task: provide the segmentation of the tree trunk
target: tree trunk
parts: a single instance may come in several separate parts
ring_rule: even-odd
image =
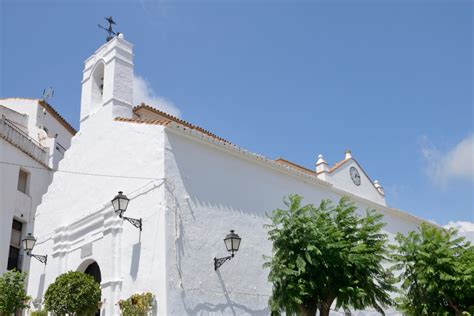
[[[320,316],[329,316],[330,310],[331,305],[334,300],[334,297],[330,297],[321,302],[320,307],[319,305]]]
[[[454,312],[456,316],[458,316],[462,315],[462,313],[459,309],[453,302],[451,299],[448,299],[448,304]]]
[[[321,305],[320,310],[320,316],[329,316],[330,310],[330,305],[326,304],[328,303],[323,302]]]
[[[317,306],[315,303],[311,302],[309,303],[301,304],[299,307],[301,315],[304,316],[316,316]]]

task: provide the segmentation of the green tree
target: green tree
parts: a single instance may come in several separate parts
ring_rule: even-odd
[[[314,316],[318,308],[321,316],[329,315],[331,305],[336,301],[336,308],[352,308],[361,309],[367,307],[373,307],[383,314],[383,307],[392,304],[389,293],[394,290],[393,284],[394,280],[392,274],[381,265],[388,256],[387,237],[380,231],[384,225],[381,221],[382,215],[368,209],[364,216],[357,215],[356,208],[345,196],[335,206],[325,199],[318,208],[311,204],[301,206],[302,197],[292,194],[285,202],[287,210],[277,209],[269,216],[273,224],[266,225],[270,239],[273,243],[273,256],[263,266],[270,268],[269,279],[273,284],[273,292],[269,303],[273,314],[284,312],[289,315],[297,314]]]
[[[461,315],[463,311],[473,312],[474,308],[474,247],[462,237],[458,237],[455,229],[444,230],[427,224],[422,224],[417,231],[410,232],[405,236],[399,233],[396,237],[397,245],[393,246],[394,252],[393,257],[397,263],[393,268],[401,272],[399,277],[404,293],[398,300],[401,310],[407,315]]]
[[[84,273],[76,271],[71,271],[57,277],[54,283],[50,284],[45,294],[44,300],[46,309],[56,315],[93,315],[98,308],[101,297],[100,285],[95,281],[93,277]]]
[[[30,298],[26,293],[25,289],[25,285],[26,273],[19,272],[15,270],[11,270],[4,273],[0,278],[0,315],[9,315],[13,313],[18,309],[28,307],[27,302]]]

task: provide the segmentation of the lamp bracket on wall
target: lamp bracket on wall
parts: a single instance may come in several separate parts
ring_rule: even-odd
[[[138,219],[133,218],[129,217],[121,216],[122,219],[127,221],[130,222],[130,223],[141,231],[142,231],[142,218]]]
[[[218,268],[224,264],[227,260],[231,260],[234,256],[234,254],[231,255],[226,257],[218,258],[214,258],[214,268],[216,272]]]
[[[29,256],[34,258],[41,262],[42,263],[46,265],[47,261],[47,255],[37,255],[29,253],[28,254]]]

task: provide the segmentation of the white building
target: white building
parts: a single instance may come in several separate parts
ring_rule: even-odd
[[[21,270],[28,265],[27,261],[20,246],[20,241],[27,233],[33,231],[33,222],[36,207],[40,204],[42,197],[51,182],[53,173],[67,148],[69,148],[71,138],[77,131],[45,101],[33,99],[0,99],[0,241],[0,275],[8,269],[14,268]]]
[[[361,209],[372,208],[382,212],[387,223],[385,229],[391,238],[398,232],[413,231],[422,220],[409,214],[387,206],[382,187],[367,176],[358,162],[347,152],[343,160],[330,169],[321,155],[312,170],[282,159],[272,160],[239,147],[203,129],[143,104],[133,108],[132,99],[133,61],[132,45],[120,36],[101,46],[86,62],[82,84],[81,125],[62,161],[50,187],[37,211],[34,233],[38,240],[34,253],[48,255],[47,265],[31,261],[28,293],[40,302],[48,286],[59,275],[71,270],[88,271],[96,276],[102,287],[102,315],[119,315],[117,301],[138,292],[150,291],[156,296],[155,315],[269,315],[268,300],[272,287],[267,280],[268,271],[262,268],[264,254],[271,255],[271,246],[263,225],[268,222],[265,213],[283,206],[281,198],[293,192],[302,195],[307,203],[318,203],[323,199],[337,200],[344,195],[349,196]],[[212,258],[227,255],[222,239],[232,229],[242,237],[241,247],[234,258],[215,271]],[[110,202],[119,190],[131,199],[125,216],[143,219],[143,231],[139,230],[115,215]]]

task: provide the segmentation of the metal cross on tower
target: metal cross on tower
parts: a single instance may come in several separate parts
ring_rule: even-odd
[[[113,31],[112,26],[112,25],[116,25],[116,24],[111,16],[104,18],[109,24],[108,28],[105,27],[99,24],[98,23],[98,27],[105,30],[108,34],[107,38],[106,39],[107,42],[111,40],[115,36],[117,36],[121,33]]]

